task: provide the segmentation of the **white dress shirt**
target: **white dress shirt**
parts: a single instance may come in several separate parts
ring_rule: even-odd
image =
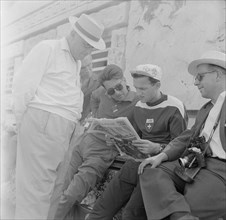
[[[14,103],[14,107],[17,123],[21,121],[24,113],[28,107],[33,107],[48,111],[59,115],[71,121],[75,121],[80,120],[83,102],[83,94],[80,88],[80,77],[79,73],[81,68],[81,61],[75,61],[71,54],[66,38],[63,38],[59,40],[49,40],[43,41],[34,47],[25,59],[21,67],[14,77],[13,87]]]

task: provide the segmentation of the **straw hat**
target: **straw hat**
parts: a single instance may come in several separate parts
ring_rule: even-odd
[[[105,49],[106,47],[104,40],[102,39],[102,35],[104,30],[104,26],[98,23],[92,18],[89,16],[85,14],[82,14],[79,18],[72,16],[71,16],[68,18],[70,23],[72,27],[80,37],[81,37],[88,43],[95,48],[101,50]]]
[[[193,75],[196,75],[197,73],[197,66],[201,64],[211,64],[222,67],[222,68],[226,69],[226,57],[225,53],[224,53],[217,51],[209,51],[207,52],[200,57],[202,58],[193,61],[189,64],[188,68],[188,72]]]

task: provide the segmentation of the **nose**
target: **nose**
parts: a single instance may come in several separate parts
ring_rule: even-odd
[[[198,79],[194,78],[194,84],[195,86],[199,85],[200,81]]]

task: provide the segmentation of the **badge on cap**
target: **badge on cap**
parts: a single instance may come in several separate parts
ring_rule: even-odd
[[[155,119],[146,119],[145,127],[147,132],[151,132],[152,128],[153,128],[154,120]]]

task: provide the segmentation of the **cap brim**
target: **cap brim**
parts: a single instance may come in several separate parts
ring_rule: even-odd
[[[131,72],[130,70],[131,75],[133,76],[135,74],[141,75],[149,77],[151,77],[149,74],[143,71],[132,70]]]
[[[82,33],[76,28],[74,24],[77,22],[78,18],[73,16],[71,16],[70,18],[69,16],[69,21],[73,29],[74,30],[75,30],[77,34],[81,37],[88,43],[95,48],[99,50],[103,50],[106,49],[106,45],[103,39],[101,37],[99,41],[94,41],[89,38]]]
[[[223,68],[226,68],[226,61],[224,61],[216,59],[198,59],[193,61],[189,64],[188,68],[188,72],[192,75],[196,75],[197,73],[197,66],[201,64],[211,64],[219,66]]]

